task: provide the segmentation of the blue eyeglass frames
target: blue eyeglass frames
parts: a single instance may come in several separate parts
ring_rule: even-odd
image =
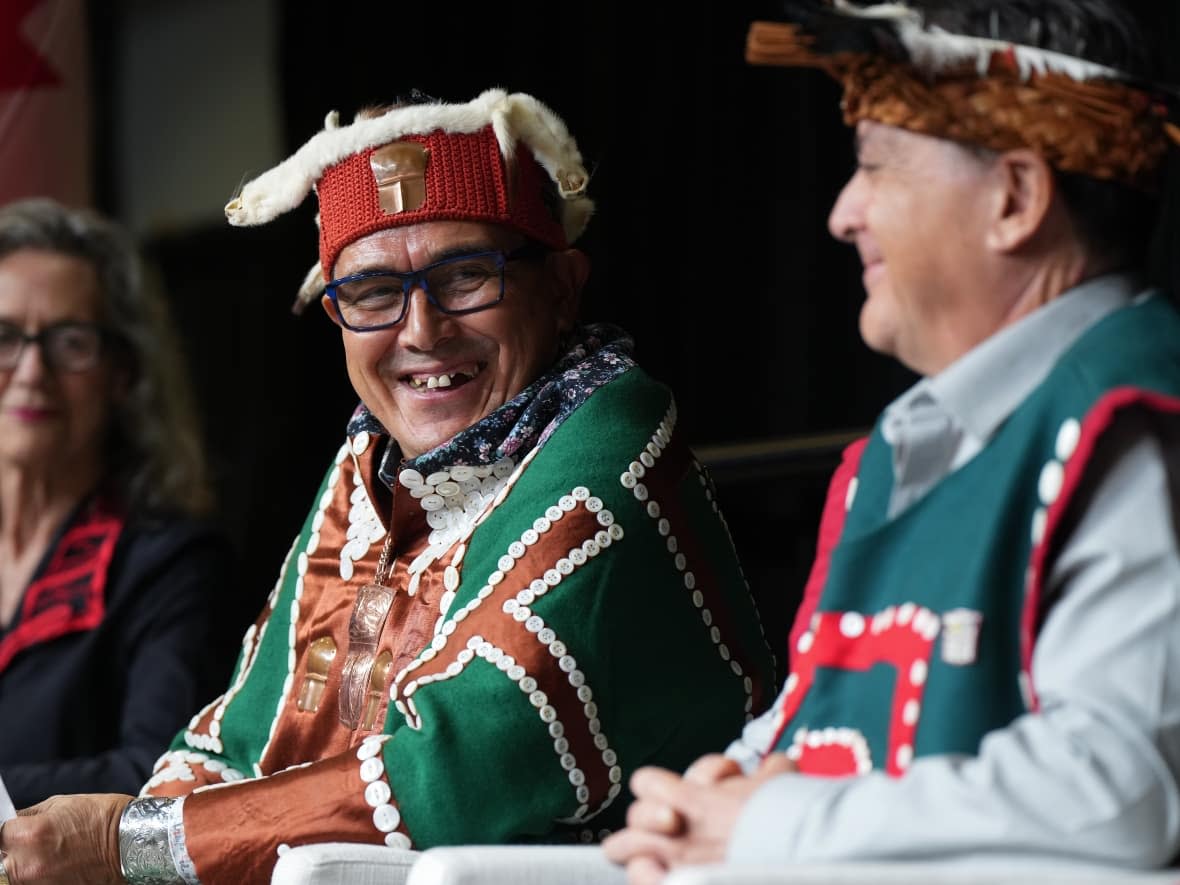
[[[509,261],[539,257],[549,250],[537,244],[529,244],[510,252],[495,250],[463,254],[447,258],[410,272],[367,271],[328,282],[325,288],[341,326],[353,331],[372,331],[399,324],[407,313],[413,289],[420,286],[430,303],[443,314],[462,315],[486,309],[502,302],[505,292],[505,267]]]

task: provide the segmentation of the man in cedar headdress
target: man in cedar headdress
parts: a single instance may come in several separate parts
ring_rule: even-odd
[[[751,63],[822,67],[843,83],[845,120],[856,129],[858,167],[830,214],[831,233],[859,250],[867,296],[859,319],[863,340],[925,377],[886,409],[870,438],[851,446],[833,480],[813,570],[790,640],[790,675],[775,706],[721,756],[704,756],[683,775],[648,768],[635,774],[628,829],[607,840],[606,850],[640,884],[682,864],[950,858],[1001,854],[1052,857],[1132,867],[1165,866],[1180,850],[1180,569],[1175,515],[1180,464],[1180,314],[1143,279],[1171,126],[1136,24],[1109,0],[1014,0],[856,6],[837,0],[835,7],[793,4],[788,23],[755,23],[747,56]]]
[[[323,129],[286,161],[250,182],[225,210],[234,224],[264,224],[316,193],[320,234],[319,262],[305,280],[299,302],[319,301],[340,328],[349,377],[361,401],[264,610],[247,633],[229,690],[192,717],[137,798],[115,794],[52,797],[0,825],[0,885],[198,885],[267,883],[286,848],[317,842],[350,842],[417,850],[445,844],[592,841],[622,820],[627,773],[646,763],[681,768],[760,712],[773,694],[773,665],[709,479],[684,442],[671,392],[635,364],[630,335],[608,324],[576,322],[590,260],[574,246],[593,210],[580,151],[561,118],[533,96],[490,88],[468,103],[420,102],[363,112],[349,125],[330,114]]]

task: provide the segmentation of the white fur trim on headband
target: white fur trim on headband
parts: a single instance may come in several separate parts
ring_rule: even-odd
[[[919,12],[902,3],[886,3],[859,8],[846,0],[833,0],[834,7],[838,12],[857,18],[887,20],[893,24],[914,65],[921,70],[934,73],[969,62],[974,62],[981,76],[987,72],[994,54],[1011,52],[1025,81],[1034,73],[1060,73],[1078,81],[1097,79],[1130,80],[1129,75],[1115,69],[1062,53],[1002,40],[955,34],[938,27],[926,27]]]
[[[589,179],[577,147],[561,119],[545,105],[529,95],[490,88],[467,104],[423,104],[396,108],[380,116],[340,126],[336,111],[326,116],[325,129],[310,139],[291,157],[247,184],[224,209],[231,225],[250,226],[265,223],[301,204],[327,169],[359,151],[389,143],[406,134],[423,134],[436,130],[472,134],[491,123],[504,157],[510,160],[517,140],[523,141],[557,185],[564,201],[563,226],[570,243],[581,233],[592,212],[593,204],[584,194]]]

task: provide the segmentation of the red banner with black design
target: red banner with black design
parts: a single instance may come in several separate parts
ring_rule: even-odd
[[[31,196],[50,196],[70,205],[87,207],[92,201],[92,140],[89,48],[84,0],[0,0],[0,203]]]

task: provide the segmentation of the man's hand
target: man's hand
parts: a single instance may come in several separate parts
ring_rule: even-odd
[[[122,882],[118,843],[118,826],[122,811],[133,797],[117,794],[54,796],[23,811],[0,827],[0,848],[4,853],[3,862],[12,885],[105,885]]]
[[[631,778],[630,785],[636,799],[627,811],[627,828],[609,837],[603,844],[604,851],[612,861],[626,866],[631,885],[651,885],[660,881],[669,870],[676,866],[715,863],[722,861],[731,832],[749,796],[768,779],[795,770],[795,765],[782,754],[771,754],[753,775],[743,775],[737,763],[718,755],[705,756],[693,764],[682,777],[663,769],[641,768]]]

